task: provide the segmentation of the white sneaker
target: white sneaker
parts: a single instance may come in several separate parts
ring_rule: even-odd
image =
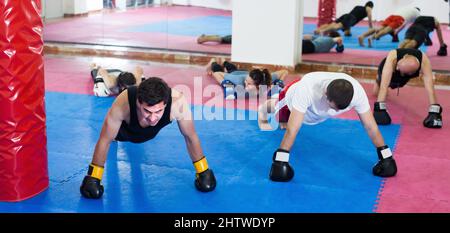
[[[226,100],[234,100],[235,98],[234,93],[232,94],[230,94],[225,97]]]
[[[234,88],[232,87],[226,87],[225,90],[225,99],[228,100],[234,100],[235,98],[234,92],[235,92]]]

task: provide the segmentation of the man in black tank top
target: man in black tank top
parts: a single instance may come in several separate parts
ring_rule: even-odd
[[[447,56],[447,45],[444,43],[441,29],[439,21],[435,17],[431,16],[419,16],[414,22],[408,29],[406,32],[404,41],[399,44],[399,48],[413,48],[418,49],[424,42],[426,46],[430,46],[433,44],[431,39],[429,35],[432,32],[436,29],[437,34],[440,45],[440,49],[437,53],[438,56]]]
[[[116,98],[105,119],[99,139],[96,145],[92,161],[89,167],[88,173],[85,177],[80,188],[81,194],[87,198],[100,198],[103,193],[103,187],[101,182],[104,166],[111,141],[122,141],[136,143],[142,143],[152,139],[156,136],[161,129],[169,124],[175,119],[177,122],[181,133],[184,137],[188,151],[196,171],[195,186],[199,191],[205,192],[214,191],[216,184],[215,176],[213,172],[208,166],[206,158],[203,154],[199,139],[195,130],[189,105],[183,94],[171,88],[160,78],[152,77],[144,80],[138,87],[133,86],[124,91]]]
[[[372,28],[372,10],[374,6],[373,1],[369,1],[363,6],[355,6],[352,11],[348,13],[343,15],[331,23],[322,25],[314,31],[314,34],[319,34],[324,35],[330,31],[344,30],[345,36],[351,36],[351,27],[355,25],[361,21],[365,18],[368,17],[369,24],[369,28]]]
[[[383,125],[387,125],[391,123],[391,119],[387,111],[385,103],[389,86],[392,89],[403,87],[412,78],[422,77],[429,101],[429,106],[428,115],[423,122],[423,126],[430,128],[442,128],[442,107],[438,104],[434,89],[432,68],[428,57],[420,51],[415,49],[397,49],[389,52],[388,56],[381,61],[378,70],[378,76],[374,88],[374,93],[377,97],[377,100],[374,105],[374,116],[377,123]]]

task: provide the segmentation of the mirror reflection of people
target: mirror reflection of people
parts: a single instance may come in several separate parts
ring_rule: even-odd
[[[398,33],[408,24],[413,22],[420,14],[420,9],[416,7],[404,7],[389,16],[382,22],[380,27],[376,28],[372,28],[367,31],[358,37],[358,41],[360,46],[365,47],[364,41],[368,36],[368,46],[372,47],[373,40],[378,40],[385,35],[390,34],[393,36],[393,42],[398,42]]]
[[[399,44],[399,48],[412,48],[417,49],[424,44],[427,46],[431,46],[433,43],[431,39],[429,34],[435,30],[436,30],[438,39],[440,46],[440,48],[437,53],[438,56],[447,56],[447,46],[444,42],[440,25],[439,21],[435,17],[431,16],[419,16],[414,22],[407,30],[405,35],[405,39]]]
[[[230,35],[223,36],[217,35],[207,35],[203,34],[197,38],[197,43],[200,44],[206,43],[209,42],[213,42],[221,44],[231,44],[232,42],[232,36]]]
[[[367,17],[368,18],[369,28],[370,30],[372,27],[372,10],[374,6],[373,1],[369,1],[363,6],[356,6],[348,13],[341,16],[334,22],[327,24],[322,25],[314,31],[314,34],[318,34],[322,35],[327,33],[331,31],[343,30],[345,36],[351,36],[351,28]]]
[[[344,51],[344,47],[343,40],[341,36],[338,32],[334,31],[330,31],[326,36],[314,35],[304,35],[302,42],[302,54],[317,53],[327,53],[331,51],[331,49],[335,47],[335,50],[340,53]]]

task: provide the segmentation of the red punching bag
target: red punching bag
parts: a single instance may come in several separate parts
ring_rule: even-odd
[[[336,0],[319,0],[318,19],[318,24],[317,26],[319,27],[324,24],[328,24],[334,21],[335,20],[336,10]]]
[[[0,0],[0,11],[2,19],[0,23],[0,45],[1,49],[0,58],[0,201],[20,201],[31,197],[45,190],[49,184],[47,164],[47,157],[46,120],[44,100],[44,90],[43,41],[42,34],[43,24],[40,16],[41,8],[41,0]]]

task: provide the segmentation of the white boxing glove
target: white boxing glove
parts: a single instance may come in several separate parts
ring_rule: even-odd
[[[111,95],[111,91],[109,89],[106,85],[102,77],[101,76],[97,76],[95,79],[95,81],[93,91],[95,96],[102,97],[107,97]]]

